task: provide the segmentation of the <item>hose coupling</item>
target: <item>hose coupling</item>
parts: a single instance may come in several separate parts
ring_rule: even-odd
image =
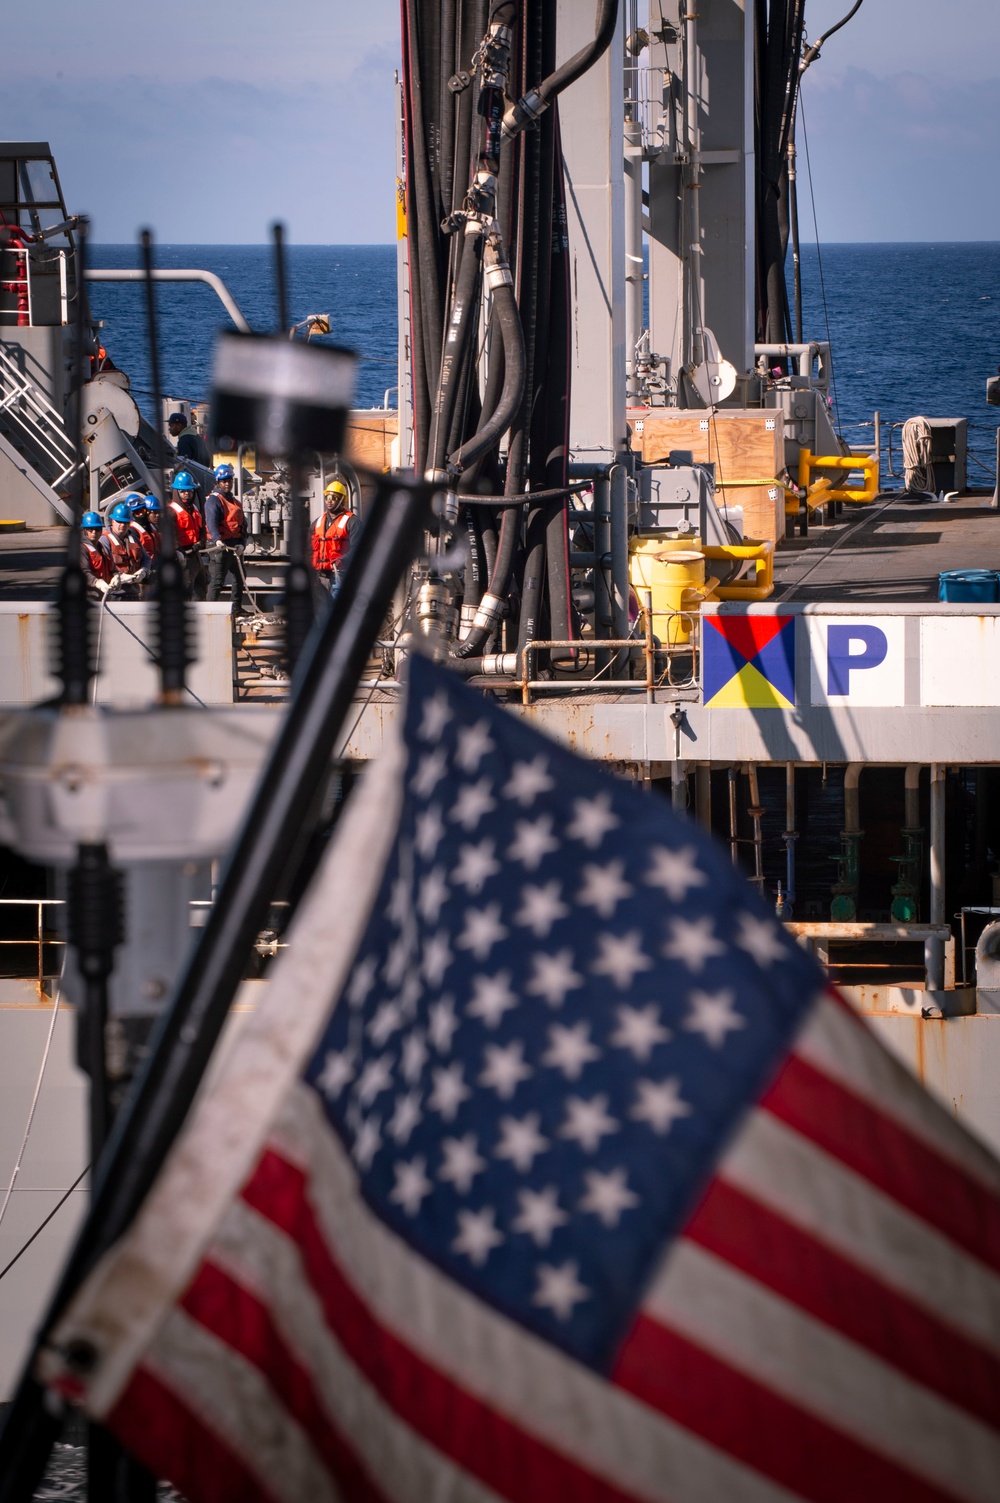
[[[482,673],[486,676],[502,677],[507,678],[516,677],[518,672],[518,655],[515,651],[510,653],[492,654],[484,655],[482,659]]]
[[[548,101],[542,99],[536,90],[531,89],[508,110],[503,119],[502,132],[506,138],[512,138],[523,130],[532,126],[548,107]]]
[[[487,591],[482,597],[477,608],[472,624],[474,629],[481,630],[491,628],[500,617],[504,609],[505,603],[503,599]]]

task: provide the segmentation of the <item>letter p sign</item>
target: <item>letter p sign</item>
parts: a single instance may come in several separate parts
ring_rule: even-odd
[[[843,625],[830,623],[827,633],[827,696],[850,696],[850,675],[852,671],[876,669],[885,661],[888,650],[888,640],[885,632],[877,626],[858,623]]]

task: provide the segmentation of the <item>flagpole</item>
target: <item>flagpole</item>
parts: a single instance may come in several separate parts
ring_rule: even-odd
[[[58,1317],[90,1269],[131,1222],[184,1121],[240,983],[248,954],[266,920],[268,907],[352,708],[355,691],[400,579],[417,550],[431,517],[432,488],[409,475],[380,477],[377,494],[329,613],[317,624],[299,662],[295,693],[233,850],[207,922],[150,1041],[149,1054],[120,1111],[95,1172],[91,1205],[26,1363],[0,1439],[0,1503],[30,1503],[62,1426],[33,1375],[34,1360]]]

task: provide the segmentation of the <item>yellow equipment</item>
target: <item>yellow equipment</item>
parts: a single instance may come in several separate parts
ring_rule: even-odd
[[[706,552],[697,544],[689,546],[657,536],[634,539],[630,545],[630,580],[640,599],[644,598],[641,592],[649,590],[652,596],[653,617],[658,636],[665,637],[660,621],[667,617],[665,640],[670,647],[689,644],[699,616],[702,600],[712,597],[719,580],[714,577],[706,578]]]

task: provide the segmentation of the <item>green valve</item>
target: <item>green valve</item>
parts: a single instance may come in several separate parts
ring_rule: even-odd
[[[864,831],[841,831],[842,851],[838,856],[829,858],[836,861],[838,868],[837,881],[832,889],[831,919],[836,922],[854,922],[857,917],[857,900],[860,865],[860,848]]]

